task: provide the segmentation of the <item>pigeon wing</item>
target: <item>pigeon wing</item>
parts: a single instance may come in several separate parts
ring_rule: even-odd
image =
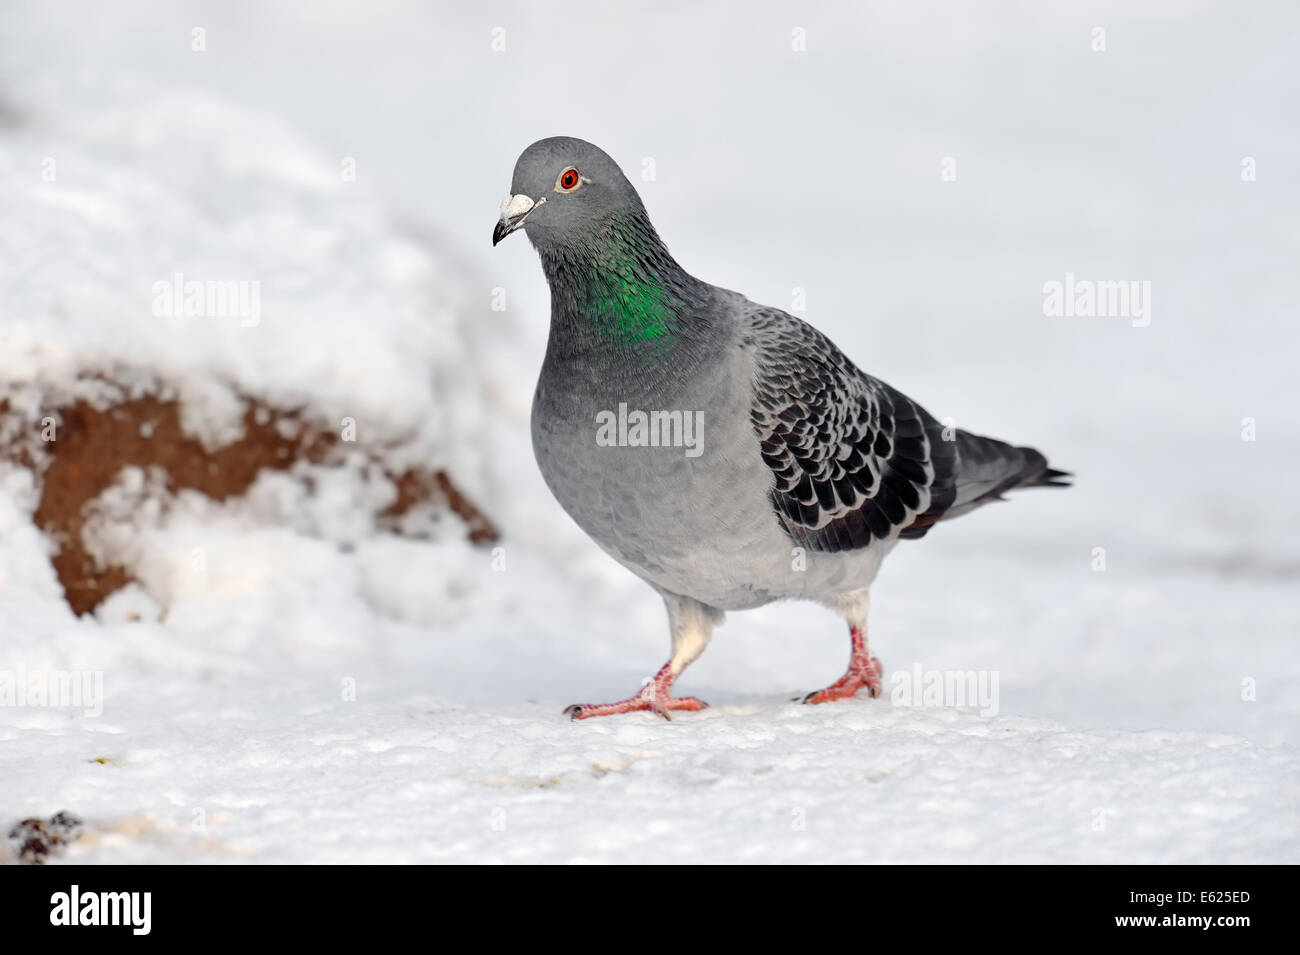
[[[945,437],[943,426],[910,398],[859,370],[829,339],[802,321],[778,310],[760,310],[751,316],[748,340],[754,349],[756,366],[751,420],[760,442],[762,458],[775,478],[769,497],[777,519],[795,543],[816,551],[837,552],[865,548],[875,541],[921,536],[955,503],[958,462],[957,440]]]

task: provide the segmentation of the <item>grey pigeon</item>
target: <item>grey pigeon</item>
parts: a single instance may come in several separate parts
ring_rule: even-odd
[[[544,479],[563,508],[599,546],[660,593],[667,605],[672,657],[639,693],[617,703],[572,705],[565,712],[575,719],[644,710],[668,717],[671,710],[698,710],[707,705],[695,698],[669,695],[675,679],[702,652],[725,613],[790,598],[811,599],[839,611],[850,627],[852,657],[842,679],[803,698],[808,704],[847,699],[863,688],[878,697],[883,670],[865,643],[868,591],[882,560],[899,539],[920,539],[938,522],[966,513],[1015,488],[1065,484],[1039,451],[945,427],[910,398],[861,371],[824,335],[798,318],[694,278],[678,265],[654,229],[635,189],[608,154],[583,140],[556,136],[533,143],[518,159],[492,243],[523,227],[539,255],[551,292],[550,334],[532,408],[533,448]]]

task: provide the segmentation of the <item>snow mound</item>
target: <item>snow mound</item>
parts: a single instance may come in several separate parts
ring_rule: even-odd
[[[44,477],[30,506],[38,526],[51,534],[56,569],[73,610],[86,613],[131,579],[153,582],[150,594],[167,604],[176,553],[150,551],[151,534],[180,516],[163,493],[189,488],[221,502],[247,491],[261,468],[284,469],[309,485],[327,524],[305,531],[337,541],[355,540],[382,522],[411,531],[412,513],[431,503],[459,514],[476,541],[491,541],[496,533],[455,482],[486,486],[482,436],[492,431],[484,379],[469,358],[486,334],[463,277],[454,275],[427,246],[394,226],[375,197],[356,181],[351,157],[324,158],[272,119],[201,94],[146,91],[123,81],[113,90],[61,99],[81,106],[7,118],[0,130],[0,173],[11,186],[0,236],[0,337],[0,465],[32,468]],[[96,500],[123,468],[152,470],[134,481],[159,484],[151,507],[129,507],[109,523]],[[292,525],[301,516],[255,504],[242,510],[246,520]],[[0,579],[20,577],[12,559]],[[436,532],[427,519],[414,533]]]
[[[473,437],[486,427],[482,380],[470,360],[471,345],[481,339],[481,308],[472,307],[464,279],[450,273],[427,248],[397,230],[362,184],[351,180],[349,157],[320,157],[275,121],[196,93],[151,93],[142,101],[18,120],[0,133],[0,173],[10,186],[0,238],[0,288],[4,288],[0,397],[28,413],[79,397],[102,402],[115,385],[130,392],[168,388],[182,401],[187,429],[213,447],[239,438],[248,397],[282,410],[304,408],[339,430],[349,418],[366,441],[393,446],[394,463],[450,466],[469,471],[479,468]]]

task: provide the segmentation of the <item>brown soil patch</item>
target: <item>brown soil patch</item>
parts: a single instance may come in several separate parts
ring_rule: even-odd
[[[325,463],[340,443],[338,436],[313,425],[299,413],[279,411],[250,401],[244,418],[244,438],[214,451],[182,432],[178,402],[147,396],[122,401],[100,411],[84,400],[56,411],[57,439],[39,446],[44,468],[34,522],[58,544],[53,563],[72,609],[79,614],[91,613],[106,597],[132,580],[128,571],[121,566],[99,566],[86,548],[82,535],[86,505],[112,484],[124,467],[159,468],[167,475],[167,491],[194,490],[220,502],[245,493],[263,469],[286,470],[298,462]],[[376,519],[395,531],[400,517],[415,507],[429,503],[452,512],[465,522],[469,539],[480,544],[495,542],[499,535],[489,519],[457,488],[445,471],[410,470],[397,474],[384,470],[398,488],[397,500]],[[17,445],[1,450],[28,467],[35,467],[30,450]],[[8,409],[0,403],[0,420]]]
[[[397,500],[380,514],[386,526],[396,530],[400,523],[399,519],[416,507],[431,501],[436,502],[461,518],[466,525],[469,541],[478,544],[490,544],[499,540],[499,534],[487,517],[455,486],[446,471],[408,470],[393,478],[398,491]]]

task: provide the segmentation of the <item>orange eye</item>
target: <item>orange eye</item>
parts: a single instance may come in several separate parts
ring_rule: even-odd
[[[558,183],[561,189],[568,191],[576,188],[580,181],[580,177],[576,169],[571,168],[564,171],[560,176]]]

